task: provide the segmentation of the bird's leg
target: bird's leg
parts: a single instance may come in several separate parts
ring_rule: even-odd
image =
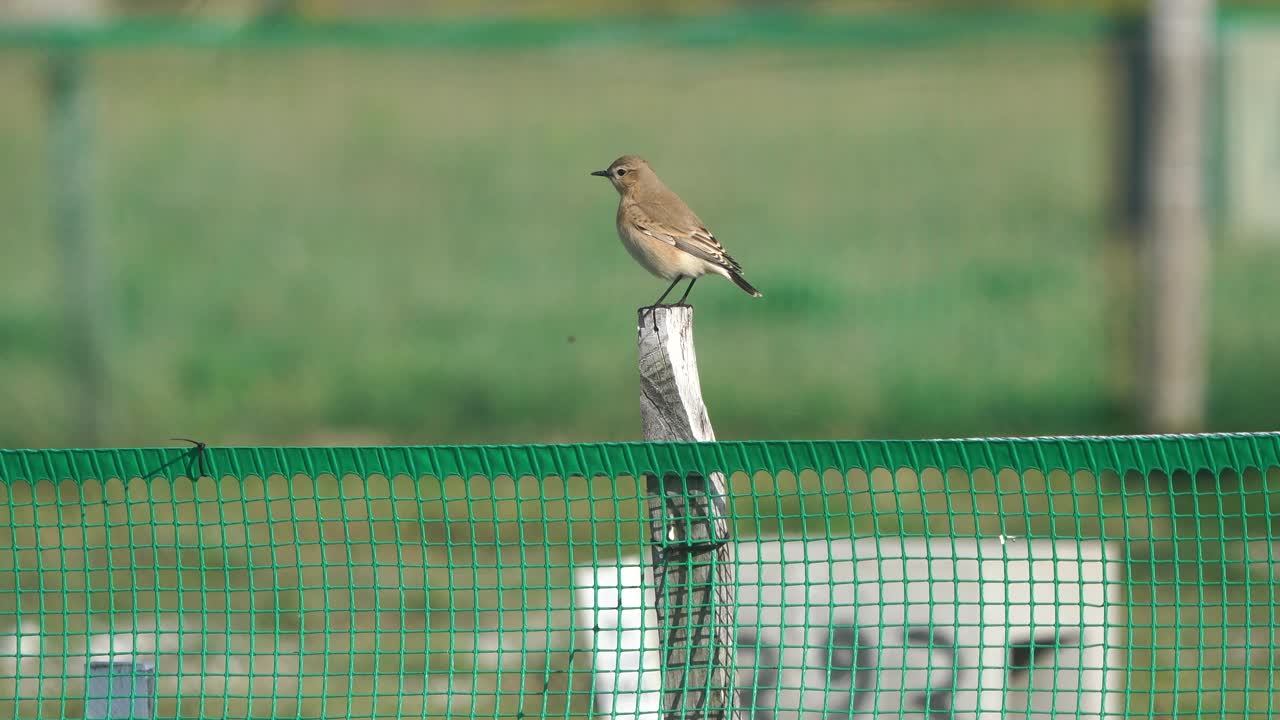
[[[643,311],[647,309],[650,313],[653,323],[653,328],[656,333],[658,329],[656,318],[656,308],[663,306],[662,302],[670,293],[675,287],[684,277],[678,275],[659,298],[650,306],[641,309],[641,318],[643,321]]]
[[[686,304],[685,302],[697,278],[690,278],[690,281],[679,301],[675,305],[679,306],[683,306]]]
[[[677,275],[676,277],[660,297],[655,302],[651,307],[657,307],[662,305],[662,301],[666,298],[675,287],[684,277],[684,276]]]

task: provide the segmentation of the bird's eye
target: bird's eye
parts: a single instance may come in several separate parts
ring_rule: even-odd
[[[624,176],[627,172],[628,171],[624,168],[620,168],[616,171],[616,175],[619,177]]]

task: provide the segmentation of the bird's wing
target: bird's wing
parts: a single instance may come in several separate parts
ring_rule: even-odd
[[[627,214],[627,218],[639,232],[669,244],[694,256],[740,273],[742,268],[727,252],[715,236],[687,206],[677,200],[677,204],[636,203]]]

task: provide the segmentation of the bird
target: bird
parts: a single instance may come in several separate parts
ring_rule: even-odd
[[[684,305],[697,278],[710,273],[725,277],[753,297],[763,297],[761,293],[744,278],[742,266],[726,252],[722,244],[680,197],[662,182],[644,158],[628,154],[617,158],[605,169],[589,174],[607,178],[620,195],[616,218],[616,229],[623,244],[635,260],[651,274],[672,282],[651,307],[659,307],[681,280],[688,279],[689,283],[676,305]]]

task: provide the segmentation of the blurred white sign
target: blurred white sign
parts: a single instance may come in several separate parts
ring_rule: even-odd
[[[1270,231],[1273,237],[1280,241],[1280,26],[1259,22],[1246,25],[1237,25],[1222,35],[1224,99],[1224,123],[1222,129],[1222,145],[1225,175],[1225,208],[1231,223],[1241,229],[1256,232]]]
[[[1111,608],[1116,607],[1120,562],[1108,558],[1102,543],[1070,541],[866,538],[857,540],[744,542],[736,544],[739,704],[753,709],[752,720],[844,717],[937,720],[944,717],[1082,720],[1119,713],[1123,683],[1113,648],[1120,645]],[[592,648],[597,710],[608,717],[660,720],[660,664],[658,624],[652,608],[652,575],[633,558],[611,566],[579,568],[576,582],[582,643]]]

